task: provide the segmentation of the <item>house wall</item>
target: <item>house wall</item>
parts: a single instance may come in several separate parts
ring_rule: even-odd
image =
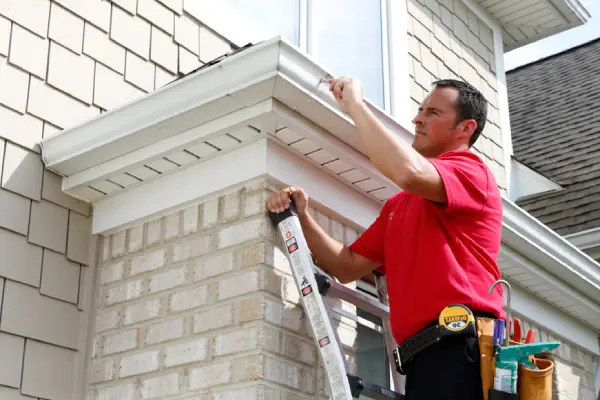
[[[100,253],[95,253],[95,239],[90,234],[91,207],[61,193],[59,176],[44,170],[36,142],[160,87],[182,74],[230,50],[229,43],[182,12],[182,0],[3,0],[0,5],[0,250],[4,256],[0,271],[0,398],[81,399],[89,376],[92,400],[109,400],[119,394],[150,397],[168,391],[206,393],[206,384],[219,383],[214,392],[225,391],[235,399],[242,393],[263,393],[286,398],[312,398],[325,392],[322,370],[297,306],[297,294],[291,290],[285,261],[274,245],[272,228],[256,204],[265,191],[259,186],[247,186],[234,195],[219,194],[219,201],[183,211],[178,217],[170,215],[100,240]],[[495,80],[488,31],[457,1],[409,1],[411,97],[419,102],[434,77],[461,75],[480,86],[494,105]],[[498,107],[494,106],[484,135],[477,147],[496,174],[502,187]],[[175,248],[182,252],[210,231],[213,235],[206,254],[198,254],[198,259],[174,262]],[[164,265],[131,277],[133,260],[156,251],[165,253]],[[340,329],[351,360],[356,352],[356,329],[351,321],[344,320]],[[316,213],[332,235],[349,242],[357,233]],[[575,376],[588,366],[565,356],[565,364]],[[221,238],[237,242],[216,252]],[[151,332],[165,342],[148,343]],[[133,264],[148,269],[152,259]],[[192,356],[203,358],[190,364],[181,364]],[[158,285],[176,285],[155,293]],[[96,255],[103,272],[96,274]],[[160,281],[150,279],[162,273]],[[182,309],[173,315],[173,306]]]
[[[98,310],[93,336],[93,351],[90,369],[90,400],[119,398],[136,399],[167,398],[180,399],[231,398],[263,398],[311,399],[326,393],[321,364],[303,314],[287,260],[275,243],[279,243],[278,235],[264,209],[269,194],[264,181],[258,180],[226,191],[211,194],[203,202],[103,238]],[[338,332],[350,358],[354,359],[356,330],[352,321],[338,321]],[[314,211],[321,224],[341,240],[351,240],[357,233]]]
[[[37,142],[41,139],[140,96],[171,81],[177,74],[186,72],[231,49],[228,43],[182,14],[182,0],[123,0],[111,2],[102,0],[1,0],[0,5],[0,241],[0,363],[0,399],[44,398],[54,400],[81,399],[88,323],[94,275],[93,253],[94,245],[90,225],[91,207],[62,193],[59,176],[44,170]]]
[[[465,80],[481,91],[489,102],[488,119],[484,130],[475,145],[475,151],[481,155],[494,174],[502,193],[507,195],[507,184],[500,118],[498,87],[496,69],[496,55],[494,51],[494,36],[491,28],[474,14],[461,0],[406,0],[408,12],[408,39],[411,106],[411,115],[416,115],[419,104],[431,89],[431,83],[437,79],[456,78]]]

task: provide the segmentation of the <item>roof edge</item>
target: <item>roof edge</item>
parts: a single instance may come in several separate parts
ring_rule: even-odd
[[[565,235],[565,238],[573,245],[577,247],[582,250],[594,247],[600,245],[600,227]]]
[[[558,277],[600,305],[600,265],[570,242],[546,226],[510,200],[503,198],[504,219],[503,228],[503,241],[554,275]]]
[[[580,48],[588,46],[597,41],[600,41],[600,36],[586,41],[579,44],[548,55],[524,64],[519,65],[511,69],[506,69],[506,74],[507,78],[512,74],[517,72],[517,71],[531,67],[537,64],[540,64],[554,58],[560,57],[568,53],[579,50]]]

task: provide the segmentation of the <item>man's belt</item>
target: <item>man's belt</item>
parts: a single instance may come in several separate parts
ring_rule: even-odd
[[[404,341],[393,353],[397,370],[400,374],[406,374],[402,366],[407,364],[413,357],[426,348],[438,342],[443,338],[451,336],[476,336],[475,318],[473,313],[468,307],[458,304],[453,304],[443,309],[439,315],[437,322]]]

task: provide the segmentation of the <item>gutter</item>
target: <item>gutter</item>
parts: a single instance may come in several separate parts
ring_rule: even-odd
[[[566,282],[571,286],[600,304],[600,265],[572,244],[540,222],[511,201],[503,198],[503,221],[502,238],[503,242],[527,257],[545,269],[550,273]]]
[[[591,15],[588,11],[579,0],[563,0],[564,2],[569,8],[576,17],[580,20],[581,24],[587,23],[591,17]]]
[[[600,228],[593,228],[587,230],[570,234],[564,236],[571,244],[582,250],[594,247],[600,245]]]

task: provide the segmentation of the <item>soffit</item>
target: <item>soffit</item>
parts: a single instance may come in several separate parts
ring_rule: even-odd
[[[498,22],[502,29],[502,35],[506,52],[510,51],[528,44],[583,24],[591,17],[579,0],[477,0],[481,7]]]

